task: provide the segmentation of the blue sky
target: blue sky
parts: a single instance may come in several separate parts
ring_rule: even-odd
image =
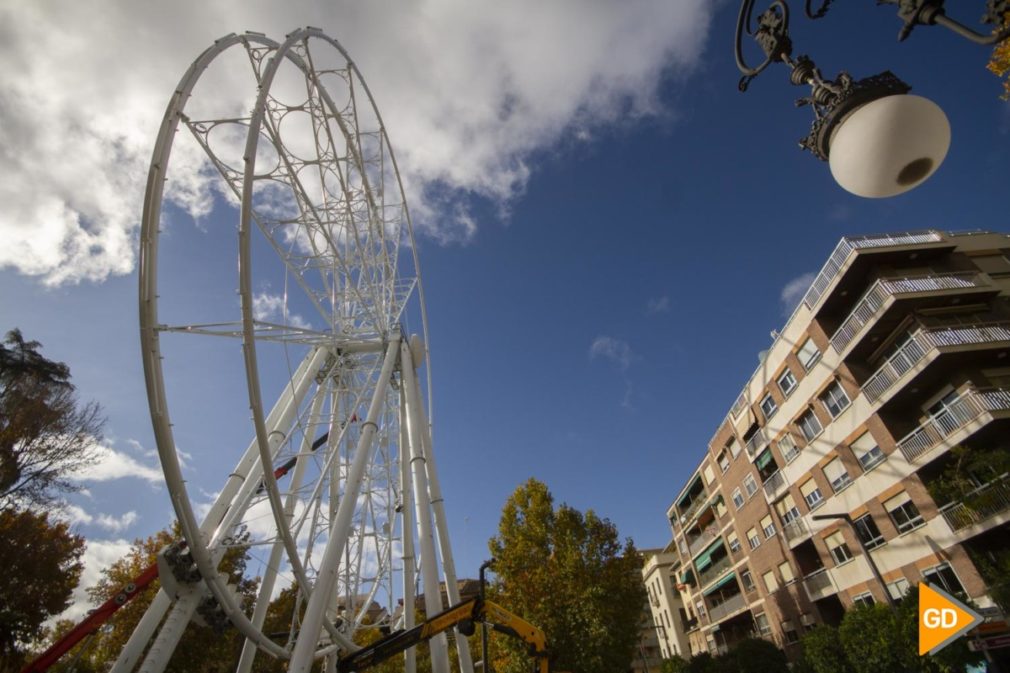
[[[304,3],[285,15],[264,4],[237,9],[224,2],[156,17],[113,2],[102,17],[59,17],[54,5],[0,10],[1,21],[15,36],[0,54],[3,65],[28,64],[0,104],[0,148],[11,170],[0,214],[0,233],[11,245],[0,256],[0,326],[44,343],[46,356],[69,363],[82,398],[100,401],[108,416],[106,464],[84,482],[89,494],[73,498],[78,529],[91,540],[88,578],[131,540],[167,525],[171,509],[157,472],[139,355],[134,247],[146,161],[171,87],[199,51],[224,32],[258,28],[279,38],[297,25],[318,25],[345,43],[373,90],[402,164],[418,220],[420,256],[428,300],[434,385],[435,445],[460,575],[475,575],[507,495],[531,475],[546,482],[558,500],[609,517],[641,547],[663,546],[670,538],[665,512],[790,307],[785,299],[797,297],[843,234],[925,228],[1007,230],[1006,177],[1010,168],[1010,105],[999,99],[999,81],[985,70],[988,52],[935,28],[919,28],[904,45],[895,42],[899,24],[889,8],[839,6],[816,25],[794,16],[795,53],[809,53],[828,77],[843,69],[862,77],[889,68],[946,110],[953,138],[946,162],[929,182],[908,194],[884,201],[859,200],[835,186],[826,167],[795,147],[808,128],[809,112],[791,104],[803,91],[789,85],[785,68],[772,68],[740,95],[731,51],[736,5],[632,2],[622,10],[559,3],[548,13],[533,3],[484,11],[452,2],[425,2],[405,13],[384,2],[368,6]],[[163,253],[180,271],[165,292],[181,305],[234,298],[233,212],[219,202],[196,223],[177,207]],[[243,426],[182,438],[191,490],[216,492],[249,435]],[[193,361],[172,375],[218,400],[213,415],[240,418],[247,403],[236,347],[212,361]],[[93,27],[100,18],[131,48],[127,66],[112,47],[73,32],[75,19]],[[973,20],[982,5],[960,8]]]

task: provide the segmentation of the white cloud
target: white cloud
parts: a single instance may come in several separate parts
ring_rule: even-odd
[[[106,481],[124,478],[138,478],[154,484],[159,484],[163,482],[163,473],[159,466],[142,463],[130,455],[118,451],[106,445],[96,446],[97,462],[76,473],[75,477],[82,481]]]
[[[87,595],[86,590],[96,585],[101,578],[101,571],[127,555],[132,545],[128,541],[121,539],[109,540],[89,539],[82,559],[84,567],[79,585],[74,591],[71,605],[58,618],[63,619],[70,619],[76,622],[85,616],[88,610],[94,607]]]
[[[652,298],[648,300],[646,310],[647,314],[652,315],[663,313],[668,313],[670,309],[670,300],[668,296],[663,296],[658,298]]]
[[[133,270],[143,191],[155,136],[171,92],[193,59],[219,36],[252,28],[278,39],[300,25],[319,25],[344,44],[365,76],[383,114],[419,225],[438,240],[467,240],[478,226],[466,204],[469,196],[488,198],[503,213],[524,189],[534,167],[532,156],[570,136],[587,142],[599,126],[663,113],[656,94],[663,75],[684,76],[699,61],[714,4],[705,0],[628,0],[616,3],[587,3],[575,0],[474,3],[463,0],[380,1],[338,4],[314,0],[275,3],[228,0],[139,3],[122,0],[103,3],[98,11],[87,3],[19,2],[0,6],[0,59],[6,76],[0,95],[0,160],[6,168],[0,191],[0,268],[11,267],[51,284],[97,281]],[[199,218],[209,213],[213,197],[200,173],[201,155],[177,142],[166,195],[185,211]],[[205,87],[241,108],[252,93],[236,78],[219,75]]]
[[[634,355],[628,343],[622,340],[607,336],[599,336],[595,338],[590,347],[589,352],[591,359],[602,358],[609,360],[622,372],[626,371],[629,367],[634,357]]]
[[[289,325],[293,327],[304,329],[311,329],[311,324],[298,314],[288,311],[286,299],[283,295],[275,295],[265,291],[254,294],[253,299],[253,316],[255,320]]]
[[[780,300],[783,313],[785,316],[791,315],[809,288],[816,276],[815,272],[808,272],[792,279],[783,287],[780,293]]]

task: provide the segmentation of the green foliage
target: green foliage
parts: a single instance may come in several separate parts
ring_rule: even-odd
[[[719,660],[707,652],[701,652],[690,659],[685,673],[721,673],[722,669]]]
[[[95,461],[94,449],[103,425],[99,407],[93,403],[79,406],[70,378],[69,368],[65,364],[48,360],[37,351],[42,346],[37,342],[24,340],[18,329],[9,332],[0,347],[0,507],[50,507],[61,494],[80,489],[70,479],[73,473]]]
[[[911,588],[895,609],[899,632],[895,639],[897,645],[903,649],[908,671],[918,673],[959,673],[965,671],[968,666],[973,666],[983,661],[983,655],[970,651],[967,639],[959,638],[945,647],[935,655],[918,656],[918,601],[919,591],[917,586]],[[972,607],[971,602],[966,602]]]
[[[969,549],[969,554],[973,563],[987,585],[989,595],[998,606],[1006,613],[1010,612],[1010,550],[1004,549],[980,552]]]
[[[788,661],[783,651],[769,641],[758,638],[746,638],[733,646],[727,654],[718,657],[720,670],[729,671],[736,673],[779,673],[788,670]]]
[[[950,450],[951,461],[937,478],[930,482],[928,489],[932,497],[941,505],[951,502],[960,502],[969,509],[976,511],[985,511],[994,504],[993,499],[1001,497],[1002,491],[991,489],[978,489],[979,480],[987,482],[1010,471],[1010,452],[1000,448],[969,448],[963,445],[957,445]]]
[[[584,514],[563,504],[555,508],[552,496],[544,484],[532,478],[514,492],[504,506],[497,536],[488,541],[497,578],[489,588],[489,597],[545,631],[552,658],[552,669],[594,673],[628,670],[638,641],[641,611],[646,597],[640,574],[641,561],[630,539],[621,544],[616,527],[590,510]],[[531,662],[522,643],[496,636],[493,647],[493,668],[498,673],[526,673]]]
[[[1004,91],[1002,97],[1005,100],[1010,100],[1010,40],[1006,40],[996,45],[994,49],[987,67],[990,71],[1003,80]],[[1004,27],[1010,22],[1010,12],[1004,19]]]
[[[662,660],[660,666],[660,673],[687,673],[689,669],[689,664],[687,660],[678,655],[672,655],[674,656]]]
[[[848,664],[845,652],[839,637],[838,629],[827,625],[818,625],[803,635],[801,642],[803,654],[803,660],[813,673],[851,673],[851,668]]]
[[[48,514],[7,509],[0,511],[0,567],[3,571],[0,575],[0,669],[12,667],[21,659],[26,644],[42,635],[42,625],[45,620],[63,611],[69,604],[72,593],[78,584],[83,567],[80,559],[85,547],[84,538],[71,534],[65,522],[50,523]]]

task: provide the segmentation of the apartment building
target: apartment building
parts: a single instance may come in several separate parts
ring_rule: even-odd
[[[968,595],[981,606],[993,606],[974,559],[1010,545],[1010,481],[993,470],[974,475],[983,505],[968,507],[960,502],[937,502],[930,489],[955,459],[954,446],[973,452],[1010,449],[1010,236],[991,232],[949,233],[934,230],[843,238],[768,351],[713,436],[697,467],[666,511],[674,539],[642,568],[663,653],[721,652],[750,634],[770,638],[792,655],[802,633],[817,623],[837,624],[853,604],[888,601],[923,579]],[[878,581],[866,556],[880,569]]]

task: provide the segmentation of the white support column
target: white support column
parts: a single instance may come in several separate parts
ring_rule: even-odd
[[[436,534],[442,560],[442,568],[450,606],[458,604],[461,600],[458,587],[456,571],[452,554],[444,503],[439,481],[432,445],[430,427],[427,423],[423,423],[421,430],[427,475]],[[456,641],[461,673],[473,673],[473,664],[468,641],[456,628]],[[418,399],[421,399],[419,378],[415,376],[415,393]],[[414,363],[415,370],[420,363]]]
[[[416,561],[414,547],[414,525],[412,511],[414,507],[409,466],[409,446],[408,421],[406,405],[406,396],[403,390],[404,384],[401,378],[399,410],[399,423],[400,435],[399,448],[400,510],[402,534],[402,545],[403,617],[403,629],[408,630],[414,627],[415,623],[414,609],[416,600],[415,593]],[[416,647],[409,647],[404,654],[405,673],[416,673]]]
[[[421,554],[421,570],[424,587],[425,610],[428,618],[444,611],[439,590],[438,565],[434,543],[430,497],[423,445],[425,422],[409,345],[404,342],[401,346],[401,368],[407,401],[407,414],[409,422],[410,463],[413,485],[413,493],[417,518],[418,538]],[[449,665],[446,636],[443,632],[431,639],[430,646],[433,673],[448,673]]]
[[[206,593],[206,589],[200,583],[187,588],[186,592],[179,598],[159,632],[145,659],[138,673],[159,673],[164,670],[176,647],[190,621],[191,616]]]
[[[377,421],[400,349],[400,336],[396,335],[390,339],[365,422],[363,423],[351,466],[346,479],[345,492],[338,508],[334,533],[327,541],[316,582],[310,597],[288,669],[288,673],[309,673],[321,630],[325,611],[336,583],[340,560],[348,540],[350,528],[362,481],[370,456],[377,427]]]
[[[257,629],[262,629],[278,574],[278,569],[282,561],[284,549],[283,541],[279,539],[273,544],[261,584],[259,593],[251,621]],[[302,483],[306,465],[309,461],[313,440],[311,434],[305,433],[303,440],[291,477],[288,496],[285,503],[285,515],[290,524],[298,501],[297,493]],[[250,673],[257,650],[257,645],[247,638],[244,643],[236,673]],[[317,426],[322,406],[325,399],[325,388],[320,386],[312,403],[307,428],[313,428]]]
[[[181,634],[166,632],[167,624],[188,624],[200,600],[176,601],[173,606],[172,598],[161,588],[109,673],[128,673],[147,645],[165,614],[169,616],[144,660],[141,670],[147,673],[161,673],[169,660],[154,656],[156,652],[167,652],[169,658],[176,644],[168,645],[168,640],[175,638],[176,643]],[[262,469],[257,442],[254,438],[226,482],[200,526],[201,535],[220,538],[244,511],[245,504],[259,485]],[[276,442],[274,448],[280,445],[280,438],[275,433],[280,430],[285,436],[295,413],[310,384],[325,361],[327,353],[326,349],[314,349],[307,354],[265,420]],[[218,562],[224,548],[211,550]]]

